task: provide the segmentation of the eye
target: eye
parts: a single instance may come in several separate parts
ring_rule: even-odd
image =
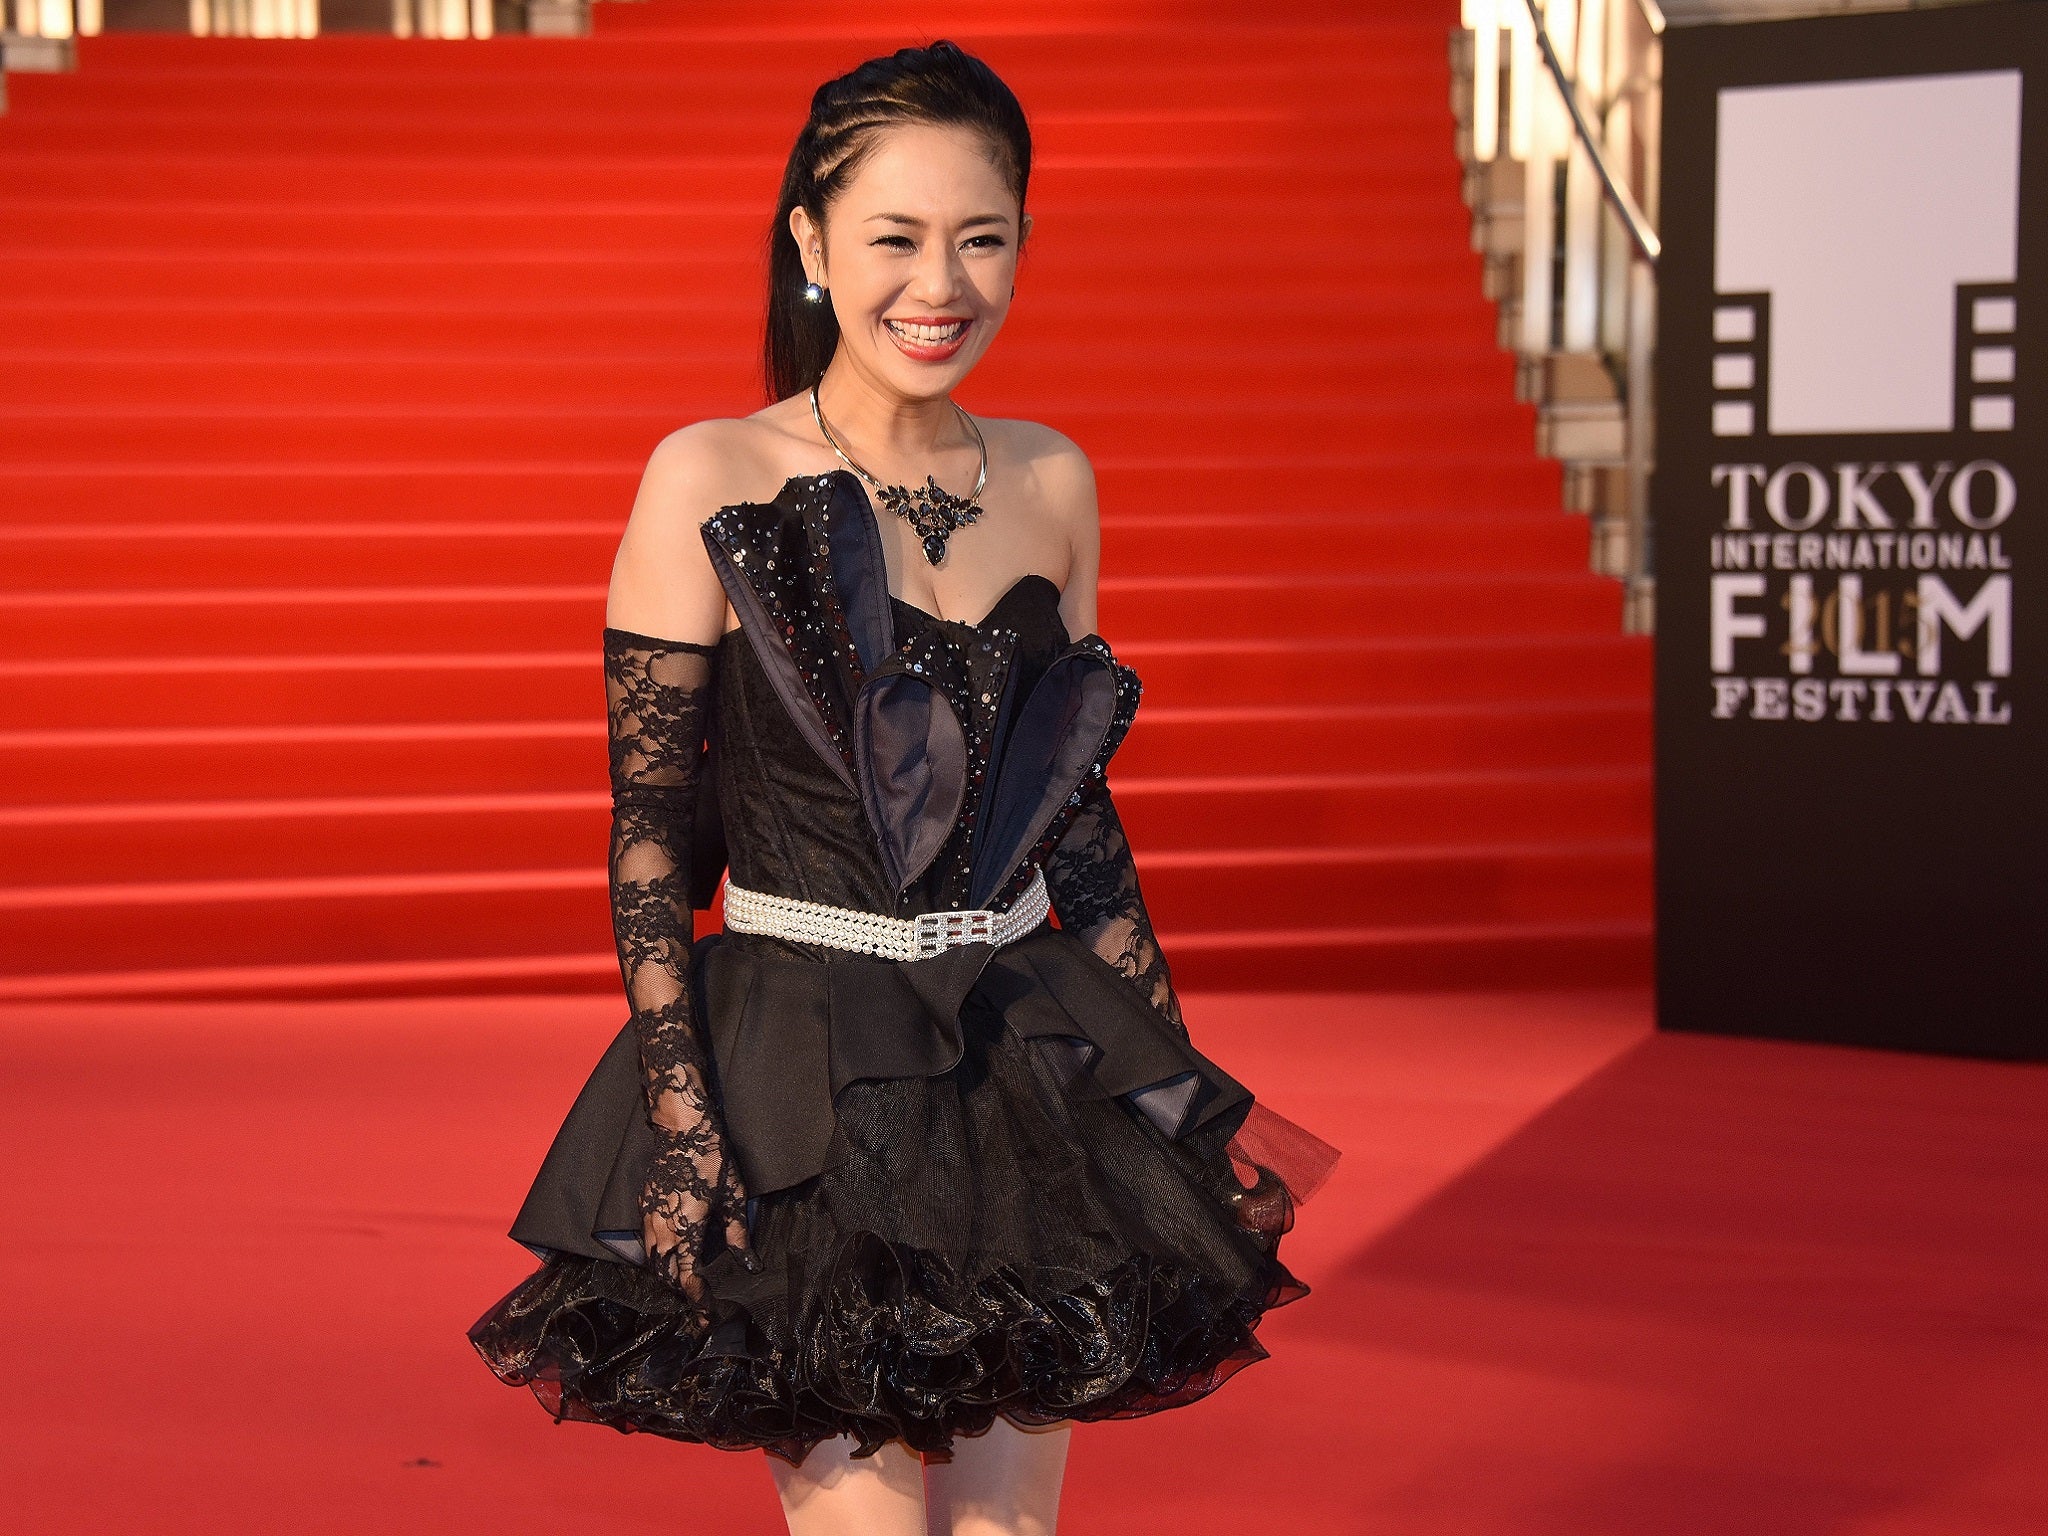
[[[985,234],[969,238],[965,243],[966,248],[995,249],[1003,249],[1007,243],[1004,237],[998,234]]]
[[[870,244],[906,250],[915,250],[916,244],[910,237],[899,234],[879,236]]]

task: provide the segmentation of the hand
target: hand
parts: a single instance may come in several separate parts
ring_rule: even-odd
[[[703,1283],[698,1271],[713,1226],[722,1224],[725,1244],[737,1252],[750,1270],[756,1268],[745,1223],[746,1195],[738,1171],[708,1118],[685,1132],[656,1125],[657,1151],[640,1198],[647,1263],[693,1304],[703,1301]]]

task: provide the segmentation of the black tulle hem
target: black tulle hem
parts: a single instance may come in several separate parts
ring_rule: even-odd
[[[1251,1286],[1235,1288],[1136,1255],[1089,1277],[1002,1267],[964,1283],[938,1256],[863,1233],[847,1241],[830,1266],[825,1308],[781,1342],[770,1341],[739,1292],[776,1283],[720,1263],[729,1283],[714,1282],[709,1324],[664,1282],[643,1268],[557,1253],[488,1311],[467,1333],[486,1365],[505,1384],[527,1387],[556,1421],[582,1421],[730,1450],[760,1449],[795,1464],[822,1440],[847,1435],[861,1457],[897,1441],[935,1461],[949,1458],[954,1438],[986,1434],[999,1416],[1025,1426],[1142,1416],[1197,1401],[1267,1353],[1254,1334],[1263,1313],[1306,1296],[1308,1288],[1269,1256]]]
[[[1258,1103],[1172,1134],[1103,1082],[1069,1037],[1015,1028],[1030,999],[1127,984],[1105,965],[1103,978],[1065,980],[1007,1000],[998,989],[971,993],[957,1015],[958,1060],[942,1073],[856,1079],[830,1098],[831,1159],[826,1171],[748,1202],[751,1270],[714,1235],[701,1258],[702,1302],[692,1303],[649,1267],[542,1243],[543,1262],[469,1329],[470,1342],[501,1381],[530,1388],[552,1415],[734,1450],[761,1449],[796,1463],[818,1442],[845,1436],[863,1456],[893,1441],[943,1460],[956,1437],[983,1434],[1001,1415],[1023,1425],[1142,1416],[1196,1401],[1266,1353],[1253,1334],[1264,1313],[1308,1293],[1278,1258],[1296,1206],[1326,1174],[1335,1151]],[[593,1159],[619,1182],[618,1157]]]

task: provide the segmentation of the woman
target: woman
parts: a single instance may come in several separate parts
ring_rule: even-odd
[[[767,1452],[792,1533],[1052,1532],[1071,1421],[1140,1415],[1195,1400],[1263,1352],[1252,1332],[1263,1311],[1306,1292],[1276,1257],[1279,1236],[1335,1152],[1265,1109],[1190,1043],[1103,771],[1137,708],[1138,681],[1095,632],[1098,536],[1092,472],[1074,443],[1033,422],[971,419],[951,398],[1004,324],[1026,233],[1030,138],[1017,100],[985,65],[946,42],[872,61],[821,88],[789,161],[772,237],[765,410],[678,429],[652,454],[615,564],[604,636],[614,805],[610,871],[615,934],[632,1017],[578,1098],[512,1231],[545,1261],[469,1331],[486,1363],[563,1417]],[[724,931],[692,944],[692,920],[728,863]]]

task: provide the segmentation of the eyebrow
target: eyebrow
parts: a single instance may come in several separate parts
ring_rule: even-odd
[[[885,212],[870,216],[867,222],[883,221],[916,228],[924,228],[926,221],[908,214]],[[960,228],[965,229],[988,225],[1008,226],[1012,221],[1006,216],[990,213],[972,217],[962,221]]]

